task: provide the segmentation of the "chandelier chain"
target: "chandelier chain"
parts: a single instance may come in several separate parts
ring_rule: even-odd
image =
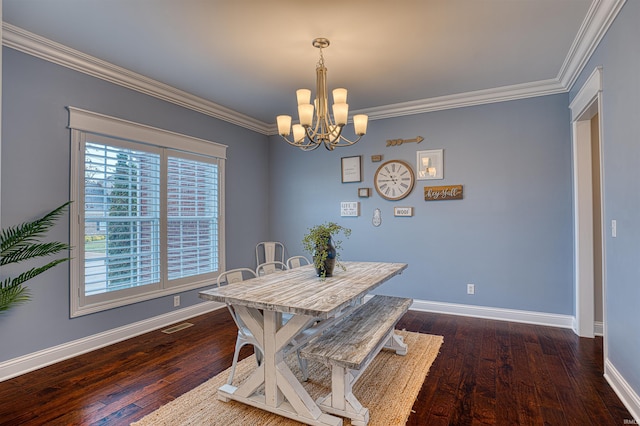
[[[320,67],[324,67],[324,63],[323,48],[324,47],[320,46],[318,47],[320,52],[319,59],[317,66]]]

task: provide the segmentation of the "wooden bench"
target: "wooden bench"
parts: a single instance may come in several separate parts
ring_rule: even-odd
[[[369,410],[360,403],[352,392],[352,387],[376,355],[384,348],[393,350],[400,355],[406,355],[407,347],[401,336],[395,333],[394,327],[411,305],[413,299],[377,295],[357,308],[337,324],[303,348],[300,353],[303,358],[319,361],[329,366],[332,372],[331,394],[316,400],[322,410],[328,413],[350,418],[353,425],[364,426],[369,423]]]

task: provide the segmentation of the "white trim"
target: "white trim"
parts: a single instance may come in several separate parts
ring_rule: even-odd
[[[107,143],[130,144],[124,141],[134,141],[136,150],[146,146],[145,151],[155,152],[164,156],[163,151],[169,149],[180,153],[191,152],[196,155],[215,157],[218,168],[218,184],[224,186],[225,178],[220,174],[225,172],[226,145],[173,132],[97,113],[68,106],[71,135],[71,178],[70,187],[73,199],[84,200],[84,191],[82,182],[84,174],[83,146],[85,133],[109,137]],[[212,277],[216,274],[213,272],[181,281],[177,280],[169,281],[166,274],[161,273],[162,280],[147,286],[124,289],[109,295],[105,293],[88,297],[84,296],[84,283],[81,274],[71,274],[70,283],[70,314],[72,318],[177,293],[182,291],[200,288],[209,284]],[[71,262],[71,270],[80,271],[84,269],[84,255],[80,241],[84,235],[80,228],[80,224],[84,223],[84,203],[76,202],[70,206],[71,223],[70,234],[72,245]],[[163,161],[160,180],[161,184],[160,205],[163,210],[166,205],[166,160]],[[219,219],[224,216],[224,190],[218,194],[218,229],[225,224]],[[160,212],[160,242],[166,234],[166,224],[163,229],[163,220],[166,216],[166,209]],[[219,237],[219,253],[224,253],[225,241]],[[217,266],[224,266],[224,259]],[[167,264],[161,259],[160,265]],[[115,139],[123,139],[116,143]]]
[[[609,359],[605,359],[604,368],[605,371],[604,376],[607,381],[630,413],[633,417],[636,423],[634,424],[640,424],[640,397],[617,370]]]
[[[72,106],[68,106],[69,116],[69,128],[76,130],[141,142],[172,149],[208,155],[226,160],[226,153],[227,145],[190,136],[106,115],[77,108]]]
[[[595,321],[594,324],[594,332],[595,336],[604,336],[604,323],[601,321]]]
[[[569,106],[571,110],[571,120],[576,121],[585,113],[588,107],[593,104],[593,102],[597,95],[602,92],[602,67],[598,65],[587,79]]]
[[[591,56],[606,33],[626,1],[627,0],[593,0],[585,18],[581,25],[564,62],[559,72],[557,79],[563,87],[570,89],[573,85],[585,66]]]
[[[595,313],[593,252],[594,252],[593,219],[593,186],[592,177],[593,171],[591,146],[593,139],[591,132],[591,118],[597,113],[599,114],[598,137],[600,148],[600,187],[603,188],[604,171],[602,167],[603,162],[602,143],[602,67],[596,67],[580,89],[574,100],[570,103],[572,132],[572,143],[574,235],[574,279],[576,319],[574,330],[581,337],[594,337],[595,333],[594,327]],[[607,236],[603,223],[602,236],[603,247],[602,254],[603,288],[606,288],[606,269],[604,242]],[[600,204],[601,218],[604,218],[603,203]],[[605,359],[607,355],[607,344],[605,339]]]
[[[266,134],[267,124],[251,117],[157,81],[73,49],[17,27],[3,21],[3,30],[2,39],[3,45],[27,54],[118,85],[158,98],[260,133]]]
[[[573,184],[574,250],[574,270],[575,308],[577,330],[578,336],[593,338],[594,334],[593,326],[595,313],[593,249],[593,210],[591,136],[591,124],[589,120],[573,121],[572,125],[573,143]]]
[[[161,315],[83,338],[9,360],[0,363],[0,382],[29,372],[115,343],[200,315],[207,313],[225,306],[224,304],[213,302],[202,302],[195,305]]]
[[[567,92],[572,86],[595,49],[624,4],[626,0],[594,0],[585,18],[556,78],[546,80],[413,101],[353,111],[353,114],[365,113],[369,115],[369,120],[374,120],[425,113],[435,111],[514,100]],[[5,46],[57,64],[155,97],[266,135],[277,135],[277,127],[275,123],[266,123],[217,104],[70,48],[10,24],[3,22],[2,42]]]
[[[574,317],[569,315],[519,310],[500,308],[472,305],[459,304],[444,302],[438,302],[414,299],[411,310],[437,313],[471,317],[514,322],[556,327],[572,329]],[[367,301],[371,296],[366,296]]]
[[[207,302],[198,304],[152,318],[50,348],[0,363],[0,382],[84,353],[122,341],[214,310],[225,305],[214,302]],[[509,309],[418,300],[414,300],[411,310],[472,317],[564,328],[572,328],[574,318],[568,315]],[[364,298],[368,299],[374,296],[370,295]]]
[[[384,119],[394,117],[418,114],[429,112],[500,102],[567,92],[567,88],[562,86],[556,79],[546,80],[469,92],[389,105],[358,110],[352,113],[357,114],[368,114],[370,120]]]

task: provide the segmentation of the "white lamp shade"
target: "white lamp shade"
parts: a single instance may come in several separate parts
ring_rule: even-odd
[[[277,115],[277,120],[278,132],[280,135],[287,136],[290,134],[291,120],[291,116],[285,115],[279,115],[278,117]]]
[[[335,104],[344,103],[348,102],[347,101],[347,89],[343,88],[337,88],[333,90],[333,100]]]
[[[337,125],[344,125],[347,123],[348,115],[348,104],[344,103],[333,103],[333,113],[336,126]]]
[[[293,138],[295,143],[301,143],[304,139],[305,135],[305,131],[303,127],[299,124],[294,124],[292,129],[293,131]]]
[[[302,104],[298,106],[299,119],[301,126],[311,126],[313,117],[314,110],[314,106],[310,104]]]
[[[310,104],[311,91],[308,89],[298,89],[296,92],[298,105],[306,104]]]
[[[356,135],[362,135],[366,134],[368,121],[368,116],[363,114],[358,114],[353,117],[354,127],[354,128]]]

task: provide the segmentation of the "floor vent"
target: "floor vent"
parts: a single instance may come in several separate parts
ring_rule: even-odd
[[[186,322],[181,324],[180,324],[170,327],[166,329],[162,330],[163,333],[170,334],[174,333],[178,331],[183,330],[192,326],[194,325],[191,323]]]

